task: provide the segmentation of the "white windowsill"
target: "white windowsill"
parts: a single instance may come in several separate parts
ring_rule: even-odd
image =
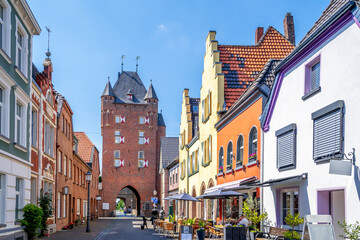
[[[26,84],[28,84],[28,81],[25,75],[15,66],[15,70],[18,75],[23,79]]]
[[[0,53],[9,64],[13,64],[12,63],[11,59],[8,55],[4,50],[0,48]]]
[[[27,149],[24,147],[16,143],[14,143],[15,148],[16,148],[26,153],[27,153]]]
[[[0,140],[1,140],[6,143],[9,144],[11,143],[11,140],[5,136],[0,134]]]

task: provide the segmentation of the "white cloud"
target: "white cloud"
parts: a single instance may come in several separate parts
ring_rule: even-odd
[[[163,31],[164,31],[168,28],[163,24],[161,24],[158,26],[158,30]]]

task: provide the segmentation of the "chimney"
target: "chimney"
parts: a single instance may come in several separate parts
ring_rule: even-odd
[[[264,29],[263,27],[259,27],[256,29],[255,36],[255,44],[258,44],[259,40],[260,40],[264,33]]]
[[[295,45],[295,35],[294,24],[293,15],[292,17],[291,13],[287,13],[283,21],[284,29],[284,33],[285,37],[288,41],[294,45]]]

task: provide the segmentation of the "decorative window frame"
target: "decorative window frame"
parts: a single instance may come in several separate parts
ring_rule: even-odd
[[[219,155],[219,163],[218,172],[219,174],[224,172],[224,149],[222,145],[219,150],[218,157]],[[220,154],[222,150],[222,157]],[[222,168],[221,170],[219,169]]]
[[[17,16],[16,18],[16,27],[15,31],[16,43],[16,59],[15,64],[17,72],[23,80],[27,83],[28,83],[28,79],[29,59],[29,46],[28,48],[29,37],[27,32],[18,18]],[[18,64],[18,36],[18,32],[22,33],[23,39],[23,44],[21,54],[22,52],[21,61],[21,66],[19,69]],[[23,76],[20,75],[22,74]]]
[[[258,145],[259,141],[258,142],[259,136],[259,132],[256,126],[252,126],[249,132],[249,138],[248,155],[248,164],[251,163],[249,164],[256,162],[257,159],[258,161],[258,156],[257,156],[259,153],[258,149]],[[252,148],[253,142],[254,144],[254,139],[252,139],[252,132],[254,128],[256,131],[256,156],[251,158],[250,159],[250,155],[254,153]]]
[[[4,108],[2,109],[3,113],[1,116],[2,117],[1,122],[4,123],[0,128],[0,139],[8,143],[10,143],[10,97],[11,87],[15,85],[15,83],[1,68],[0,71],[0,85],[3,89],[4,90],[3,95],[4,101],[3,106]]]
[[[311,73],[312,67],[318,63],[320,63],[320,80],[321,82],[321,69],[322,71],[321,62],[321,54],[319,54],[309,61],[305,66],[305,74],[304,91],[304,95],[301,100],[305,100],[312,96],[321,91],[321,86],[320,82],[318,87],[314,89],[311,89]]]
[[[28,140],[31,145],[30,138],[27,138],[27,133],[29,132],[27,128],[28,108],[31,101],[30,99],[24,92],[21,88],[17,86],[14,91],[15,95],[15,102],[14,111],[15,115],[14,122],[15,140],[14,138],[16,145],[14,146],[19,146],[24,147],[26,152],[27,145],[28,146],[27,142]],[[22,134],[21,138],[21,142],[19,144],[17,137],[17,130],[18,132],[16,121],[17,121],[16,116],[17,109],[16,103],[18,102],[23,105],[22,111],[21,126],[23,130],[21,133]]]
[[[227,145],[226,158],[227,162],[226,163],[226,171],[230,170],[234,167],[232,166],[233,164],[232,158],[233,154],[233,144],[232,140],[230,140]],[[231,143],[231,152],[229,152],[229,149]],[[230,168],[229,166],[230,164]]]
[[[0,46],[0,53],[9,64],[11,64],[11,16],[11,7],[7,0],[0,0],[0,4],[1,4],[4,10],[4,15],[2,33],[2,46]]]

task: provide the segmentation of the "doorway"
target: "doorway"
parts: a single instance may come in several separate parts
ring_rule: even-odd
[[[324,190],[318,191],[318,214],[324,214],[331,215],[333,223],[336,238],[339,239],[343,239],[338,236],[344,233],[337,223],[342,222],[345,218],[345,194],[344,189],[338,189],[336,190]]]
[[[119,193],[117,197],[117,199],[121,199],[124,201],[126,208],[126,209],[130,215],[140,216],[141,214],[140,209],[141,211],[141,201],[140,196],[137,190],[131,186],[126,186],[126,187],[122,189]]]

